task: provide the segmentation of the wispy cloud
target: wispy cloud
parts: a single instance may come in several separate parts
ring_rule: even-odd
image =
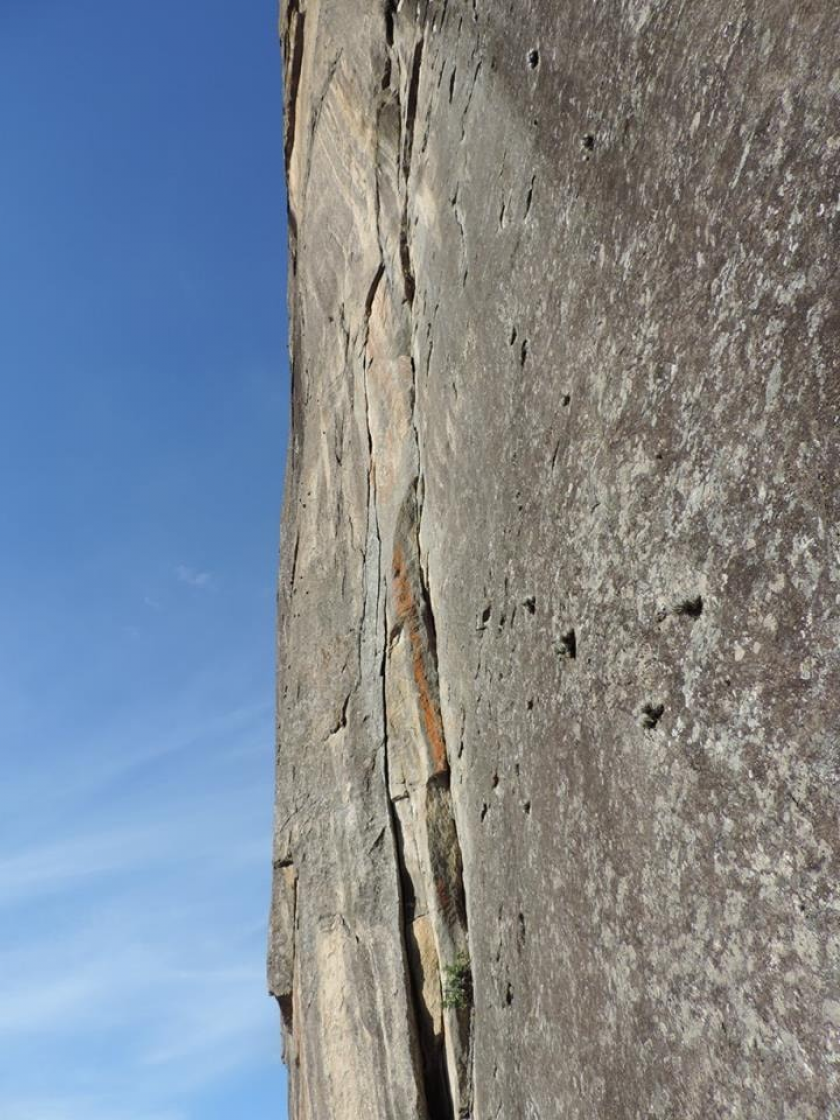
[[[116,648],[113,669],[81,681],[67,704],[54,703],[55,716],[36,723],[28,712],[3,707],[0,742],[19,743],[0,801],[0,1120],[192,1120],[203,1112],[199,1101],[234,1092],[230,1087],[275,1070],[278,1101],[283,1094],[277,1007],[265,994],[264,945],[270,871],[272,702],[269,669],[254,660],[251,648],[194,650],[175,627],[192,625],[190,613],[167,610],[180,583],[183,596],[200,598],[208,617],[223,606],[212,571],[169,564],[169,590],[139,586],[152,655]],[[179,653],[167,663],[169,632]]]
[[[81,880],[117,871],[124,871],[133,864],[147,861],[156,852],[161,853],[160,835],[149,830],[119,830],[104,832],[99,835],[58,841],[0,857],[0,905],[9,906],[71,887]]]
[[[273,699],[253,690],[238,703],[226,708],[217,702],[227,677],[228,682],[237,670],[227,663],[165,706],[161,704],[149,712],[118,713],[78,735],[73,754],[55,759],[50,782],[45,785],[36,754],[25,756],[21,751],[18,771],[0,785],[0,821],[14,814],[17,806],[29,804],[28,823],[39,826],[33,834],[44,836],[41,824],[51,829],[56,821],[67,820],[68,805],[136,775],[139,771],[200,751],[205,768],[238,760],[257,761],[266,757],[266,744],[273,743]],[[4,736],[0,716],[0,743]]]
[[[201,570],[185,565],[178,565],[175,570],[176,577],[180,582],[197,589],[209,589],[216,585],[213,575],[209,572]]]
[[[0,912],[89,888],[100,892],[127,880],[130,875],[186,874],[185,867],[198,865],[199,872],[209,863],[228,872],[247,867],[258,869],[265,860],[265,833],[270,817],[270,796],[252,774],[229,774],[218,783],[194,792],[191,799],[184,799],[178,790],[168,792],[159,785],[156,803],[132,809],[124,824],[103,821],[101,830],[79,835],[81,827],[78,811],[45,843],[37,843],[0,853]],[[253,810],[261,801],[265,809],[262,818]]]
[[[75,775],[64,783],[64,789],[76,796],[104,786],[142,767],[201,747],[206,752],[217,744],[224,744],[224,758],[235,758],[240,751],[247,757],[253,744],[271,741],[271,726],[272,700],[258,699],[251,703],[220,711],[202,711],[202,704],[194,700],[182,712],[174,707],[167,715],[166,725],[155,725],[129,736],[123,735],[120,751],[113,748],[114,741],[119,739],[118,730],[109,731],[93,750],[95,765],[84,775]],[[214,757],[210,752],[208,762]]]
[[[52,942],[50,938],[35,939],[28,948],[0,953],[0,1037],[20,1041],[23,1035],[74,1037],[83,1028],[92,1039],[101,1033],[132,1038],[135,1061],[142,1065],[195,1064],[192,1075],[210,1076],[208,1070],[233,1057],[236,1064],[246,1063],[261,1046],[254,1036],[269,1028],[274,1012],[265,993],[261,964],[261,941],[251,940],[249,955],[231,959],[227,946],[208,944],[190,936],[191,920],[197,923],[206,918],[206,907],[189,907],[179,913],[179,935],[174,934],[164,913],[144,921],[120,906],[103,909],[87,926],[64,929],[61,959],[45,954]],[[225,930],[231,939],[238,940],[238,931],[232,927]]]
[[[47,1096],[6,1099],[3,1103],[3,1120],[186,1120],[186,1114],[180,1111],[154,1109],[150,1111],[140,1106],[126,1111],[123,1103],[110,1095],[70,1095],[62,1094],[60,1098]]]
[[[251,1067],[272,1062],[279,1053],[276,1009],[266,994],[264,975],[264,920],[231,889],[220,895],[219,884],[237,879],[227,865],[265,863],[265,844],[249,833],[240,813],[254,801],[249,792],[231,819],[224,819],[233,791],[215,791],[198,806],[175,803],[163,806],[158,828],[146,836],[105,832],[61,851],[58,844],[18,855],[0,863],[0,897],[13,885],[21,899],[87,874],[95,887],[72,905],[46,903],[29,915],[13,937],[5,917],[0,949],[0,1038],[10,1067],[19,1058],[26,1068],[33,1038],[51,1053],[67,1055],[62,1065],[52,1070],[47,1099],[32,1097],[41,1075],[17,1076],[17,1101],[4,1092],[0,1115],[6,1120],[182,1120],[177,1101]],[[114,1052],[123,1064],[101,1067],[95,1058],[72,1056],[80,1034],[90,1055]],[[95,1085],[93,1097],[78,1093],[80,1069],[85,1085]],[[124,1079],[128,1078],[137,1089],[127,1104]],[[96,874],[109,869],[120,871],[106,880]],[[123,860],[132,864],[129,877]]]

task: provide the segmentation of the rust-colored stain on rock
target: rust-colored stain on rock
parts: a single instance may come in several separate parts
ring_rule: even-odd
[[[393,571],[397,620],[408,634],[411,647],[413,672],[423,724],[435,775],[449,771],[439,704],[430,684],[427,662],[430,654],[421,619],[417,599],[408,570],[403,549],[398,543],[393,553]]]

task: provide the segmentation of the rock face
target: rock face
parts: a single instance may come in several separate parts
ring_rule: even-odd
[[[268,978],[282,1009],[294,1120],[634,1120],[713,1117],[821,1119],[840,1115],[840,895],[838,888],[840,570],[838,284],[840,9],[825,2],[766,0],[567,0],[285,0],[280,22],[285,58],[293,419],[281,548],[276,839]]]

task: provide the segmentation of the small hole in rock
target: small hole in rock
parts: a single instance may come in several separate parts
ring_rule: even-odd
[[[531,70],[535,69],[539,66],[540,60],[540,54],[537,48],[529,50],[527,57],[528,66]]]
[[[531,698],[527,701],[527,710],[531,711],[534,707],[534,700],[535,699]]]
[[[581,142],[584,149],[588,151],[593,151],[595,147],[595,137],[591,134],[585,134],[582,138]]]
[[[525,599],[523,604],[529,613],[533,615],[535,612],[535,608],[536,600],[534,596],[529,596],[525,598]]]
[[[531,804],[530,799],[524,803],[523,808],[526,815],[530,815],[531,811]]]
[[[646,729],[651,730],[655,728],[659,722],[665,710],[663,704],[656,704],[646,703],[641,710],[641,720],[642,726]]]
[[[570,404],[571,398],[570,394],[564,394],[561,399],[561,406],[566,407]]]
[[[505,1000],[506,1005],[509,1006],[512,1004],[514,998],[512,985],[509,982],[506,989]]]
[[[689,617],[693,619],[699,618],[702,614],[703,610],[703,600],[701,595],[681,601],[674,609],[676,614]]]
[[[558,655],[571,660],[576,658],[576,633],[573,627],[561,637],[557,645],[557,651]]]
[[[528,357],[528,350],[529,348],[527,339],[524,339],[521,345],[520,354],[520,365],[524,367]]]

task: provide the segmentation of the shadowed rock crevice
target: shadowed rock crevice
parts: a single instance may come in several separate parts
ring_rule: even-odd
[[[451,1120],[453,1111],[447,1067],[445,1044],[442,1032],[436,1028],[435,1017],[424,996],[427,979],[427,971],[430,966],[439,969],[436,953],[430,963],[414,924],[419,917],[415,888],[405,862],[403,837],[399,817],[394,815],[402,892],[403,910],[402,924],[406,959],[419,1050],[418,1061],[429,1120]]]
[[[288,21],[285,39],[288,61],[285,68],[286,78],[285,125],[285,157],[286,167],[290,167],[295,141],[299,93],[304,51],[304,35],[306,15],[300,8],[298,0],[294,0],[289,4],[287,17]]]
[[[463,876],[463,863],[450,791],[450,768],[440,703],[440,687],[435,621],[420,558],[418,487],[416,480],[409,488],[398,515],[394,535],[392,574],[393,617],[388,636],[389,647],[405,644],[405,657],[390,657],[385,672],[408,677],[408,690],[417,718],[404,711],[400,715],[407,726],[416,726],[418,735],[409,735],[411,757],[403,760],[407,803],[412,809],[411,837],[419,852],[412,897],[423,896],[434,947],[426,963],[426,970],[435,970],[430,999],[416,1001],[421,1038],[431,1031],[435,1040],[435,1054],[442,1056],[449,1103],[447,1116],[468,1114],[471,1089],[469,1082],[471,1016],[462,1009],[446,1008],[443,993],[446,965],[468,952],[467,912]],[[408,955],[417,958],[416,943]],[[434,1099],[442,1101],[439,1091]]]

